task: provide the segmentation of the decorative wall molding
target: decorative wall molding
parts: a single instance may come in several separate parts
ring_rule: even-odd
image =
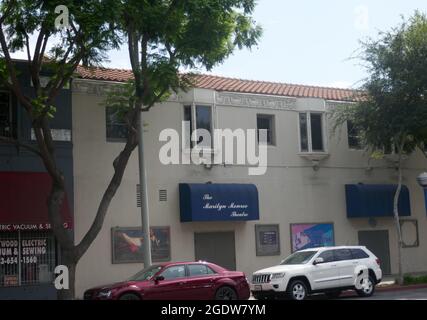
[[[100,81],[90,80],[78,79],[74,79],[72,83],[72,89],[73,93],[77,93],[84,94],[104,96],[106,95],[114,89],[122,85],[121,83],[114,82]]]
[[[123,85],[123,83],[117,82],[104,81],[92,80],[78,79],[74,79],[72,83],[72,92],[75,93],[93,95],[102,96],[106,96],[107,94]],[[179,95],[173,92],[170,96],[167,101],[174,102],[178,102],[180,99]]]
[[[335,108],[349,105],[354,104],[356,103],[354,102],[340,101],[336,101],[328,100],[326,102],[326,108],[327,110],[331,109],[335,109]]]
[[[288,97],[279,97],[263,95],[249,94],[240,93],[222,92],[216,92],[216,105],[229,106],[243,107],[254,108],[262,108],[280,110],[296,110],[296,105],[297,99]]]

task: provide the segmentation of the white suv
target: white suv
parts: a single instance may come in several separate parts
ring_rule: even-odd
[[[342,246],[340,247],[327,247],[307,249],[296,252],[285,259],[279,265],[257,271],[253,275],[251,289],[253,296],[257,299],[265,299],[283,295],[289,296],[295,300],[303,300],[310,294],[324,292],[331,298],[339,296],[342,290],[353,289],[361,296],[366,297],[371,296],[375,290],[375,285],[382,280],[382,272],[379,259],[364,246]],[[361,277],[363,272],[369,276]],[[359,281],[364,279],[363,284]]]

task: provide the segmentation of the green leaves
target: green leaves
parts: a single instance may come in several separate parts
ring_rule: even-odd
[[[31,100],[31,101],[33,108],[32,113],[33,111],[33,117],[36,118],[40,118],[44,116],[45,115],[49,118],[53,119],[57,110],[55,106],[46,104],[47,97],[46,96],[42,96]]]
[[[366,65],[369,75],[363,86],[367,96],[362,101],[354,105],[338,109],[335,113],[335,118],[340,124],[349,119],[362,134],[365,144],[373,149],[396,148],[403,145],[403,152],[408,153],[413,152],[419,144],[425,141],[427,121],[427,18],[424,14],[417,12],[412,17],[387,33],[380,33],[378,39],[366,41],[363,45],[363,53],[361,57]]]
[[[151,107],[156,102],[160,102],[166,99],[171,91],[184,90],[193,84],[192,75],[179,75],[180,70],[205,68],[209,70],[226,59],[235,49],[250,48],[257,44],[262,33],[261,27],[256,24],[251,15],[255,7],[255,0],[122,0],[122,15],[118,22],[118,26],[128,39],[130,58],[135,79],[135,93],[147,108]]]

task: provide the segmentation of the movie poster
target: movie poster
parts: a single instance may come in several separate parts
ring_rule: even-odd
[[[320,224],[291,224],[291,232],[292,252],[309,248],[319,247],[326,246],[334,246],[334,229],[332,223],[324,223]]]
[[[112,263],[116,264],[123,263],[143,263],[143,241],[146,241],[146,237],[142,233],[141,228],[135,227],[117,227],[112,229]],[[151,227],[150,235],[152,259],[153,262],[159,262],[170,261],[170,227]]]

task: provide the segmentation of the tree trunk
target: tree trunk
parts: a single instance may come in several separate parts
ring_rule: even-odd
[[[68,289],[57,289],[57,296],[58,300],[73,300],[75,297],[75,279],[76,269],[77,263],[73,257],[73,252],[69,250],[61,250],[61,261],[60,263],[68,268],[68,277],[67,281]]]
[[[394,198],[394,216],[398,242],[397,250],[398,258],[398,274],[397,283],[401,285],[403,282],[402,254],[402,237],[400,221],[398,206],[399,200],[400,195],[402,187],[402,159],[403,145],[399,146],[398,167],[398,186],[395,193]]]

